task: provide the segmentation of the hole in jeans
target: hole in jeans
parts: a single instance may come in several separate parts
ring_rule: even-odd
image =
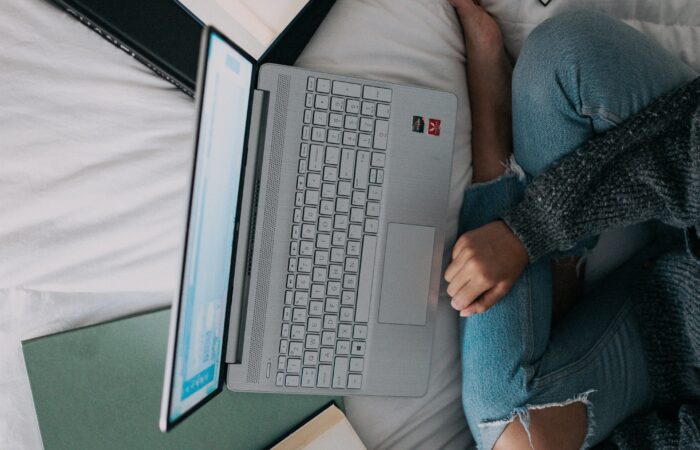
[[[511,423],[518,419],[525,433],[524,440],[528,443],[530,448],[535,449],[532,428],[532,421],[533,411],[543,410],[548,408],[565,407],[579,402],[585,406],[587,423],[586,424],[586,429],[581,448],[587,448],[594,433],[595,427],[595,423],[593,411],[593,406],[588,397],[595,390],[590,390],[577,395],[571,399],[560,402],[532,405],[528,405],[514,409],[509,417],[500,420],[488,421],[480,423],[479,426],[482,448],[492,449],[501,436]]]

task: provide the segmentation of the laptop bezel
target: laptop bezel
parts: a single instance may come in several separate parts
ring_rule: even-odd
[[[213,26],[206,26],[202,32],[198,69],[196,95],[197,108],[196,127],[193,146],[194,150],[189,190],[185,232],[182,250],[179,284],[177,293],[172,304],[171,317],[162,401],[161,405],[160,428],[163,432],[169,431],[186,419],[223,390],[226,378],[226,346],[228,338],[230,312],[232,301],[231,297],[233,284],[235,254],[238,246],[238,233],[245,172],[248,161],[248,145],[249,131],[254,92],[257,82],[259,67],[258,61],[228,38]],[[209,50],[214,34],[252,64],[252,71],[246,119],[243,152],[241,166],[241,176],[236,209],[236,220],[233,239],[227,297],[226,303],[219,372],[217,388],[173,421],[170,417],[172,402],[173,381],[175,373],[175,355],[179,339],[179,326],[186,261],[197,161],[207,71]]]

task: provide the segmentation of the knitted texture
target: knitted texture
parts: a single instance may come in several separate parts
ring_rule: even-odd
[[[700,77],[692,82],[655,101],[647,108],[620,126],[596,137],[551,166],[528,186],[523,201],[503,215],[503,219],[524,244],[532,262],[552,251],[570,249],[583,238],[597,235],[606,229],[656,219],[678,228],[693,227],[698,221],[700,209]]]
[[[664,253],[641,272],[634,295],[636,313],[639,317],[654,395],[652,410],[630,419],[619,426],[600,448],[637,449],[700,448],[700,260],[698,256],[700,213],[700,77],[661,98],[620,126],[596,137],[553,165],[528,186],[523,201],[503,215],[503,219],[524,244],[532,261],[556,250],[568,250],[584,238],[598,235],[606,229],[638,223],[654,219],[687,231],[687,249],[680,239],[669,238]]]

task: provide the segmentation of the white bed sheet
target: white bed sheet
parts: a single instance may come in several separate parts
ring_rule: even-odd
[[[19,341],[168,304],[177,278],[176,264],[185,204],[193,125],[193,102],[150,71],[44,0],[26,0],[19,2],[0,2],[0,169],[0,431],[0,449],[29,449],[42,448]],[[454,232],[462,192],[469,177],[469,124],[461,31],[452,9],[443,0],[379,1],[339,0],[298,64],[317,69],[440,88],[456,93],[460,100],[453,185],[454,196],[450,199],[450,225]],[[471,441],[461,412],[456,318],[442,301],[430,393],[422,399],[348,399],[348,414],[369,448],[464,447]]]
[[[193,128],[193,101],[44,0],[24,0],[20,2],[0,2],[0,140],[0,418],[0,449],[42,448],[19,341],[168,304],[177,275],[176,268]],[[462,37],[455,17],[445,0],[339,0],[298,64],[321,70],[435,87],[457,93],[460,103],[449,219],[454,232],[462,192],[470,176],[469,129]],[[424,399],[353,398],[347,401],[348,415],[369,448],[464,448],[470,441],[459,402],[459,370],[457,348],[457,323],[443,296],[435,345],[431,388]],[[584,6],[606,11],[647,32],[700,71],[700,3],[696,0],[619,0],[553,0],[547,9],[536,0],[481,0],[501,21],[510,53],[517,54],[527,33],[538,23],[562,9]]]

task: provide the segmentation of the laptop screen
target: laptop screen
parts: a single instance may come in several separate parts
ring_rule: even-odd
[[[222,386],[222,364],[232,259],[236,244],[236,234],[239,210],[239,190],[242,186],[247,122],[254,68],[252,62],[212,30],[209,36],[206,60],[202,57],[201,63],[206,65],[203,84],[199,93],[201,105],[198,127],[194,172],[177,322],[177,334],[173,364],[168,422],[172,423],[217,392]]]

